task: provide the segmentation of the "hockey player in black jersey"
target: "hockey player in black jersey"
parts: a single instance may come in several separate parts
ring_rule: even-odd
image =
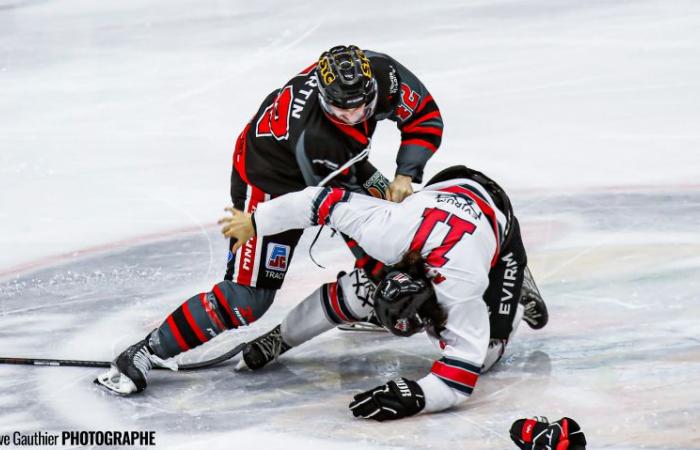
[[[316,185],[328,185],[399,202],[412,193],[411,182],[421,183],[425,164],[441,143],[443,122],[437,105],[421,81],[407,69],[389,56],[353,46],[336,46],[323,53],[317,62],[304,69],[283,86],[268,95],[236,141],[231,179],[231,196],[234,208],[251,213],[262,203],[280,195]],[[146,387],[146,376],[152,365],[203,344],[224,331],[247,325],[262,316],[271,304],[277,291],[282,285],[302,230],[290,230],[279,234],[249,241],[235,252],[230,252],[224,281],[216,284],[211,291],[192,296],[165,319],[164,323],[141,341],[128,348],[116,359],[110,371],[96,379],[100,384],[116,392],[124,394],[141,391]],[[384,119],[395,121],[402,137],[396,158],[397,166],[394,180],[390,182],[367,160],[372,136],[378,121]],[[357,259],[358,270],[377,275],[383,266],[368,257],[351,239],[348,244]]]

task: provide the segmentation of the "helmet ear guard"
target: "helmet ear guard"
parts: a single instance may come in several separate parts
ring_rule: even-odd
[[[422,331],[432,323],[430,319],[421,314],[422,307],[431,300],[435,301],[435,294],[431,285],[426,279],[412,276],[405,272],[395,270],[386,275],[377,288],[374,295],[374,304],[375,314],[384,327],[394,335],[406,337]]]

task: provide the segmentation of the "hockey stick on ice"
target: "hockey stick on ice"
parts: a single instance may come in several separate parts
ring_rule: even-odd
[[[112,365],[110,361],[99,361],[79,360],[57,359],[25,358],[7,357],[0,357],[0,364],[46,366],[83,367],[108,368]],[[184,364],[178,366],[178,371],[188,371],[201,369],[214,366],[233,357],[242,351],[246,343],[241,343],[232,349],[221,355],[212,359],[199,362]],[[155,366],[154,369],[168,369],[163,367]]]

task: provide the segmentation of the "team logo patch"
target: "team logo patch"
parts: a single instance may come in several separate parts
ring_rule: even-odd
[[[268,247],[267,251],[266,268],[271,270],[284,272],[287,268],[288,260],[290,252],[290,247],[286,245],[271,243]]]

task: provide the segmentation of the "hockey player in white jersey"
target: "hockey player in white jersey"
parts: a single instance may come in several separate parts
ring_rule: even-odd
[[[339,275],[337,281],[323,286],[290,311],[280,325],[247,345],[241,364],[255,371],[290,349],[340,324],[362,320],[373,310],[380,322],[395,335],[408,336],[424,330],[442,351],[442,358],[434,362],[429,373],[417,382],[400,378],[355,396],[350,408],[355,416],[382,421],[402,418],[422,412],[438,411],[455,406],[470,397],[480,375],[499,360],[522,318],[534,329],[542,328],[548,320],[546,308],[530,274],[517,220],[512,213],[509,199],[500,187],[485,175],[462,166],[454,166],[438,174],[422,189],[398,204],[365,196],[355,195],[341,189],[312,187],[280,197],[260,205],[253,215],[231,210],[232,216],[222,219],[223,233],[242,244],[254,235],[265,236],[291,229],[327,225],[353,238],[371,256],[388,266],[388,272],[376,287],[361,269]]]

